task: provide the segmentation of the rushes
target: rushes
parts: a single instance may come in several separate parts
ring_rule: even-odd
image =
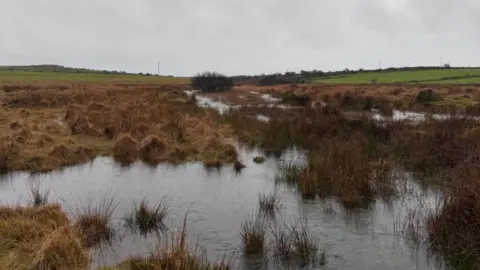
[[[274,215],[276,211],[280,208],[280,203],[279,199],[277,195],[277,191],[273,191],[275,192],[267,193],[260,193],[259,196],[259,208],[261,212],[270,215]]]
[[[103,198],[97,203],[95,203],[92,197],[87,204],[83,204],[76,209],[74,213],[75,219],[75,228],[80,232],[83,244],[87,247],[91,247],[103,241],[109,241],[113,237],[114,233],[111,223],[111,218],[114,211],[118,204],[113,197],[103,196]]]
[[[300,219],[291,225],[286,225],[280,229],[272,230],[273,239],[272,243],[273,245],[274,255],[285,261],[297,261],[303,264],[312,262],[317,259],[318,243],[315,237],[311,233],[307,224],[307,219]],[[320,258],[320,262],[325,261],[325,255],[323,252]]]
[[[28,189],[30,197],[31,197],[30,202],[32,205],[37,207],[43,205],[45,205],[48,201],[48,199],[50,192],[49,190],[42,190],[39,182],[38,181],[34,181],[29,184],[29,185]]]
[[[259,254],[263,253],[265,247],[266,235],[265,225],[263,221],[254,219],[251,219],[246,221],[242,224],[241,229],[240,236],[242,240],[244,253],[247,255]]]
[[[125,218],[126,223],[129,228],[133,229],[138,229],[141,233],[145,235],[149,232],[156,230],[162,229],[165,227],[164,220],[168,213],[169,206],[168,201],[166,197],[162,197],[158,203],[154,205],[149,205],[145,198],[137,205],[136,203],[133,212]]]

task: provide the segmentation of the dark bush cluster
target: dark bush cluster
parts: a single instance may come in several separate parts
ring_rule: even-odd
[[[269,85],[288,84],[294,84],[301,83],[301,78],[299,77],[294,77],[279,75],[268,75],[262,77],[258,79],[257,84],[263,86]]]
[[[233,79],[219,73],[213,72],[204,72],[193,77],[191,81],[192,87],[200,90],[204,92],[219,92],[230,91],[233,86]]]

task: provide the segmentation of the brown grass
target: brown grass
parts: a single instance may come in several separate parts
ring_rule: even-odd
[[[27,207],[0,207],[0,265],[6,269],[59,269],[63,270],[76,269],[85,269],[89,262],[89,258],[69,224],[66,214],[62,211],[58,205],[48,205],[33,208]]]
[[[164,159],[163,157],[167,149],[167,147],[163,140],[161,140],[158,136],[150,135],[141,141],[139,148],[139,152],[141,159],[145,162],[149,164],[157,164]]]
[[[113,147],[113,157],[118,161],[125,164],[131,163],[135,161],[137,159],[138,155],[138,142],[131,136],[127,134],[121,134],[115,142],[114,146]]]
[[[264,252],[266,241],[266,230],[264,222],[260,220],[256,219],[250,219],[252,220],[247,220],[243,223],[241,227],[240,236],[242,240],[243,246],[243,250],[246,255],[261,254]]]
[[[480,181],[480,170],[477,165],[464,167],[459,169],[452,175],[453,179],[442,204],[437,211],[429,212],[426,219],[426,232],[429,242],[434,250],[440,251],[452,264],[467,267],[462,269],[475,269],[480,266],[480,233]]]
[[[44,85],[36,92],[19,84],[18,88],[14,87],[4,96],[6,107],[0,107],[0,131],[3,136],[0,141],[0,155],[0,165],[4,166],[4,171],[12,171],[23,170],[37,172],[45,172],[66,166],[84,163],[100,155],[112,155],[121,163],[130,163],[139,158],[151,164],[167,161],[177,162],[192,161],[219,160],[222,164],[234,162],[237,154],[235,148],[226,142],[232,135],[229,128],[216,122],[214,113],[198,109],[182,91],[186,87],[179,85],[143,85],[136,87],[121,85],[81,85],[69,86],[61,91]],[[133,141],[139,142],[134,147]]]
[[[317,194],[321,197],[327,197],[332,196],[338,199],[346,205],[356,205],[365,201],[372,200],[378,195],[387,195],[394,190],[394,184],[389,175],[390,168],[389,163],[384,160],[375,161],[368,158],[368,155],[365,150],[364,142],[358,139],[351,138],[348,141],[339,139],[324,142],[320,147],[317,153],[314,153],[309,156],[308,166],[301,171],[299,179],[300,191],[309,194]]]
[[[74,213],[75,217],[75,228],[79,231],[83,245],[87,247],[91,247],[102,242],[111,240],[115,232],[111,224],[111,217],[117,205],[117,203],[113,197],[105,196],[96,203],[95,204],[92,197],[87,203],[81,203],[76,209]]]

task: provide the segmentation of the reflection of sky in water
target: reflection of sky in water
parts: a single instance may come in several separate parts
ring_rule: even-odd
[[[277,169],[278,160],[269,157],[265,163],[260,165],[253,162],[253,157],[264,153],[255,149],[240,148],[240,160],[247,166],[241,173],[236,174],[231,166],[226,166],[218,171],[206,171],[200,163],[190,163],[177,166],[162,164],[154,168],[138,163],[126,168],[121,168],[108,158],[99,158],[91,163],[36,177],[41,182],[43,187],[50,189],[50,201],[60,202],[67,210],[71,209],[79,202],[89,198],[100,200],[107,194],[114,195],[119,204],[114,213],[115,224],[121,226],[120,219],[131,210],[134,202],[145,198],[154,204],[163,196],[167,196],[170,202],[170,211],[165,224],[170,228],[178,228],[188,210],[188,236],[191,241],[200,240],[206,247],[210,258],[215,259],[218,255],[238,251],[241,242],[238,235],[241,223],[246,218],[257,214],[258,193],[263,191],[267,192],[276,189],[273,178]],[[413,251],[409,246],[408,241],[396,232],[409,210],[421,201],[423,205],[433,204],[435,193],[423,192],[411,181],[407,181],[408,196],[390,203],[376,202],[369,209],[347,214],[334,202],[305,201],[300,198],[295,190],[283,185],[277,186],[279,197],[283,206],[277,216],[277,222],[290,221],[305,213],[308,217],[308,223],[312,233],[319,239],[320,247],[326,249],[328,263],[322,269],[440,269],[428,264],[424,250]],[[155,245],[157,239],[155,235],[146,238],[133,234],[126,230],[121,230],[119,239],[109,248],[97,249],[92,252],[95,265],[113,264]],[[29,199],[26,187],[33,179],[24,173],[17,173],[4,178],[0,183],[0,196],[3,202],[25,204]],[[285,153],[281,159],[304,162],[304,156],[301,151],[292,150]],[[238,264],[245,268],[243,261],[237,260]]]

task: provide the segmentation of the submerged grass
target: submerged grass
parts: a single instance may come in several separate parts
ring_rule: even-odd
[[[480,267],[480,184],[480,168],[477,166],[466,166],[452,175],[452,182],[441,204],[436,211],[432,211],[426,214],[425,227],[426,235],[432,249],[438,251],[445,256],[451,264],[460,267],[467,267],[461,269],[475,269]]]
[[[31,198],[30,201],[33,206],[39,206],[47,204],[50,191],[48,190],[42,190],[40,183],[38,181],[34,181],[29,184],[29,186],[28,190]]]
[[[79,231],[83,245],[87,247],[91,247],[105,241],[110,241],[114,235],[115,231],[111,223],[111,219],[114,211],[118,204],[113,197],[103,196],[98,202],[95,202],[93,198],[90,198],[88,202],[80,204],[74,211],[74,218],[75,220],[74,227]]]
[[[325,264],[325,253],[321,252],[320,257],[318,257],[319,248],[317,239],[313,236],[308,227],[307,219],[301,218],[290,224],[286,224],[281,228],[273,228],[272,233],[273,237],[272,242],[274,254],[279,260],[286,262],[296,262],[302,265],[312,263],[318,259],[321,264]]]
[[[259,208],[262,213],[267,214],[271,216],[275,214],[275,212],[279,210],[280,208],[280,201],[277,195],[277,194],[276,190],[275,192],[267,193],[260,193],[259,196]]]
[[[127,226],[134,230],[138,229],[140,233],[145,235],[149,232],[165,228],[164,220],[168,214],[168,210],[169,206],[167,198],[163,196],[157,204],[153,205],[149,205],[146,199],[143,199],[138,205],[136,204],[131,214],[124,218]]]

